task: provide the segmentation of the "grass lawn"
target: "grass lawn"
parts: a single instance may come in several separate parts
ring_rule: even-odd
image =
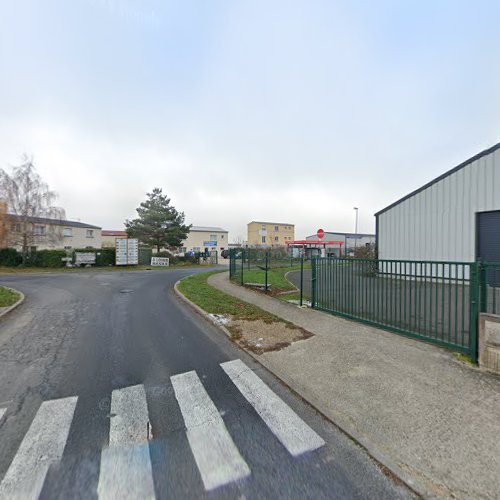
[[[20,297],[20,295],[16,292],[7,288],[3,287],[0,286],[0,307],[7,307],[12,305],[18,301]]]
[[[298,266],[292,266],[268,269],[268,283],[271,287],[273,291],[282,291],[295,290],[295,287],[284,277],[288,272],[300,270],[300,265]],[[266,270],[254,269],[247,270],[243,269],[243,277],[244,283],[254,283],[265,284],[266,274]],[[304,269],[309,269],[310,265],[304,265]]]
[[[231,315],[234,319],[255,320],[260,319],[266,322],[284,321],[279,318],[251,304],[242,301],[234,297],[216,289],[208,284],[207,280],[209,276],[221,271],[214,271],[190,276],[180,281],[178,287],[179,291],[189,299],[208,313],[227,315]]]

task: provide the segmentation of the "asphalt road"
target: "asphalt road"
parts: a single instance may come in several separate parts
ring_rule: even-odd
[[[194,270],[107,272],[3,276],[0,282],[23,291],[27,298],[22,306],[0,321],[0,498],[315,498],[406,498],[412,495],[383,472],[366,453],[233,344],[223,334],[174,297],[173,284]]]

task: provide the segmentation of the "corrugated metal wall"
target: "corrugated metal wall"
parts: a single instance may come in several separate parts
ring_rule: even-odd
[[[378,255],[380,259],[467,261],[475,261],[475,235],[476,213],[492,210],[500,210],[500,149],[481,157],[442,179],[388,210],[378,215]]]

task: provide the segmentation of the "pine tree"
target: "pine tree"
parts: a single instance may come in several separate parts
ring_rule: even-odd
[[[191,225],[184,225],[185,216],[183,212],[178,212],[174,207],[170,205],[170,200],[166,195],[162,194],[162,188],[154,188],[152,192],[147,194],[147,200],[141,203],[136,210],[138,214],[138,218],[125,221],[126,231],[129,237],[138,239],[142,243],[149,246],[156,247],[158,252],[163,248],[175,248],[180,246],[182,241],[186,238]]]

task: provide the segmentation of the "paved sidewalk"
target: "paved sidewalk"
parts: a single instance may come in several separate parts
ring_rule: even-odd
[[[363,444],[378,459],[410,480],[414,479],[417,487],[439,496],[455,496],[459,498],[500,498],[500,378],[479,371],[456,360],[452,353],[440,348],[320,312],[297,307],[235,285],[229,281],[227,272],[210,276],[209,283],[214,287],[260,307],[314,333],[316,337],[295,343],[281,351],[262,354],[257,358],[305,399]]]

